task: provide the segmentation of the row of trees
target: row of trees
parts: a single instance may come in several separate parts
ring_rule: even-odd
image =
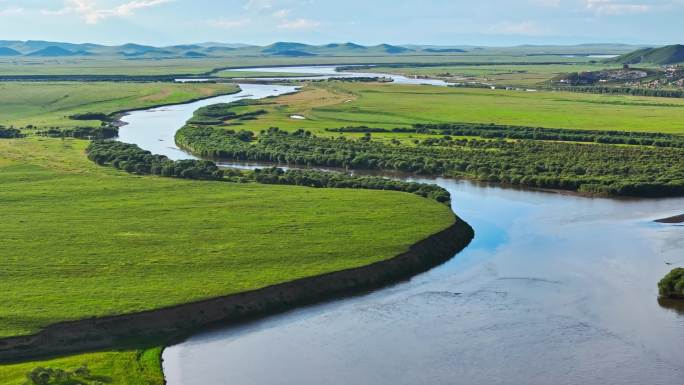
[[[223,173],[212,161],[198,160],[184,160],[174,161],[162,155],[156,155],[141,149],[137,145],[105,140],[95,140],[87,147],[86,152],[89,159],[100,165],[106,165],[132,173],[143,175],[149,174],[188,179],[218,180],[223,178]]]
[[[436,185],[401,181],[378,177],[371,177],[355,176],[347,173],[292,169],[286,171],[280,168],[256,169],[254,174],[254,180],[259,183],[293,185],[323,188],[345,188],[402,191],[411,193],[443,203],[450,203],[450,195],[448,191]]]
[[[36,132],[37,135],[49,137],[62,138],[68,137],[80,139],[92,139],[92,140],[113,138],[118,136],[118,129],[116,126],[105,125],[98,127],[85,127],[63,128],[57,128],[55,127]]]
[[[595,86],[569,86],[565,87],[561,87],[555,88],[555,90],[587,93],[604,94],[610,94],[657,97],[682,98],[684,97],[684,90],[670,89],[656,89],[636,87],[617,87]]]
[[[13,138],[18,138],[23,137],[23,135],[20,130],[12,127],[8,127],[0,126],[0,138],[4,139]]]
[[[330,132],[347,133],[413,133],[458,136],[469,136],[490,139],[517,139],[577,142],[636,145],[648,146],[684,148],[684,137],[670,134],[642,132],[589,130],[549,128],[505,125],[472,123],[442,123],[440,124],[416,124],[411,128],[395,128],[391,129],[367,127],[365,126],[336,128],[325,130]]]
[[[333,138],[317,137],[301,130],[291,133],[272,128],[262,133],[256,142],[246,142],[218,127],[187,125],[178,132],[176,138],[178,144],[201,156],[219,158],[275,162],[301,165],[339,167],[354,169],[394,170],[420,174],[459,177],[531,187],[565,189],[592,193],[634,196],[673,196],[684,195],[684,150],[673,148],[659,148],[636,146],[620,146],[522,140],[513,142],[500,140],[467,140],[453,141],[447,146],[407,146],[370,140],[366,138],[354,140],[343,137]]]
[[[252,171],[230,170],[220,170],[212,161],[196,160],[187,160],[173,161],[162,155],[154,155],[134,145],[111,141],[93,141],[86,150],[89,159],[101,165],[111,166],[128,172],[143,175],[156,175],[181,178],[212,180],[221,180],[244,183],[253,182],[268,184],[294,185],[321,188],[346,188],[403,191],[418,195],[444,203],[450,202],[450,194],[444,189],[435,185],[399,181],[378,177],[366,177],[337,172],[329,172],[314,170],[285,170],[278,168],[271,168]],[[235,139],[244,143],[241,139]]]

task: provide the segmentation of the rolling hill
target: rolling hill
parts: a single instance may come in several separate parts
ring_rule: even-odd
[[[645,48],[611,59],[610,62],[630,64],[638,64],[643,63],[664,65],[680,63],[684,63],[684,45],[678,44],[676,45],[671,45],[658,48]]]
[[[58,46],[49,46],[30,53],[25,56],[38,57],[51,57],[72,56],[81,55],[83,54],[72,51],[66,49]]]
[[[21,53],[13,49],[5,47],[0,47],[0,56],[4,57],[7,56],[17,56],[21,55]]]

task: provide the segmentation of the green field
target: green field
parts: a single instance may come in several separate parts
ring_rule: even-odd
[[[244,291],[294,279],[367,264],[397,255],[419,240],[453,224],[453,215],[446,206],[410,194],[362,190],[317,189],[285,186],[191,181],[150,177],[135,177],[91,164],[83,154],[86,141],[25,139],[0,141],[0,193],[3,241],[0,246],[3,295],[7,305],[0,308],[0,336],[28,334],[54,322],[101,315],[129,313]]]
[[[610,130],[656,132],[684,134],[684,100],[680,99],[629,96],[618,96],[557,92],[535,92],[381,84],[335,83],[312,83],[303,92],[267,101],[258,106],[242,107],[239,111],[266,109],[269,113],[245,124],[248,128],[256,131],[273,127],[291,130],[301,128],[320,133],[326,128],[363,125],[371,127],[391,128],[420,123],[472,122],[555,128]],[[291,119],[292,114],[304,116],[306,120]]]
[[[95,380],[105,384],[118,385],[162,385],[164,381],[160,364],[161,348],[152,348],[145,350],[121,351],[90,353],[75,356],[50,359],[27,363],[8,365],[0,365],[0,384],[7,385],[25,385],[27,373],[38,367],[73,371],[82,366],[87,366]]]
[[[63,128],[81,126],[100,126],[100,121],[82,121],[69,119],[70,115],[89,112],[111,113],[126,109],[139,109],[157,105],[178,103],[197,98],[202,98],[238,91],[237,87],[230,84],[186,84],[164,83],[121,83],[107,82],[87,83],[65,82],[0,82],[0,125],[23,127],[30,125],[43,128],[55,126]]]
[[[586,57],[565,58],[560,55],[530,56],[517,52],[500,52],[495,50],[477,51],[477,53],[427,55],[422,54],[388,55],[288,57],[264,55],[257,52],[247,55],[238,55],[222,57],[194,58],[139,59],[133,60],[118,58],[97,57],[91,58],[84,57],[44,58],[0,58],[0,76],[37,75],[125,75],[129,76],[194,75],[201,75],[220,68],[235,68],[261,66],[296,65],[341,64],[421,63],[515,63],[538,62],[588,62]]]
[[[558,64],[542,65],[538,64],[500,65],[470,65],[415,67],[406,66],[396,67],[386,67],[380,66],[367,69],[363,72],[387,73],[398,74],[411,77],[418,76],[443,79],[452,82],[474,82],[492,84],[500,86],[529,87],[534,87],[542,85],[560,74],[576,72],[593,71],[609,68],[616,68],[616,64],[584,63],[582,64]]]

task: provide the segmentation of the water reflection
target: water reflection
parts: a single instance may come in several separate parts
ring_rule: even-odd
[[[661,307],[672,311],[680,315],[684,316],[684,300],[680,300],[664,298],[660,297],[662,298],[658,298],[658,302]]]

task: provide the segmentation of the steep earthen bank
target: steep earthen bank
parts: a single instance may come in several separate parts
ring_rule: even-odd
[[[222,323],[238,322],[249,318],[267,315],[299,306],[382,286],[429,269],[451,258],[470,243],[474,235],[473,229],[458,217],[450,227],[415,244],[406,252],[391,259],[365,266],[292,281],[255,290],[167,308],[132,314],[88,319],[54,324],[33,335],[0,339],[0,362],[21,361],[43,356],[73,353],[110,348],[140,340],[169,341],[187,336],[203,328]]]

